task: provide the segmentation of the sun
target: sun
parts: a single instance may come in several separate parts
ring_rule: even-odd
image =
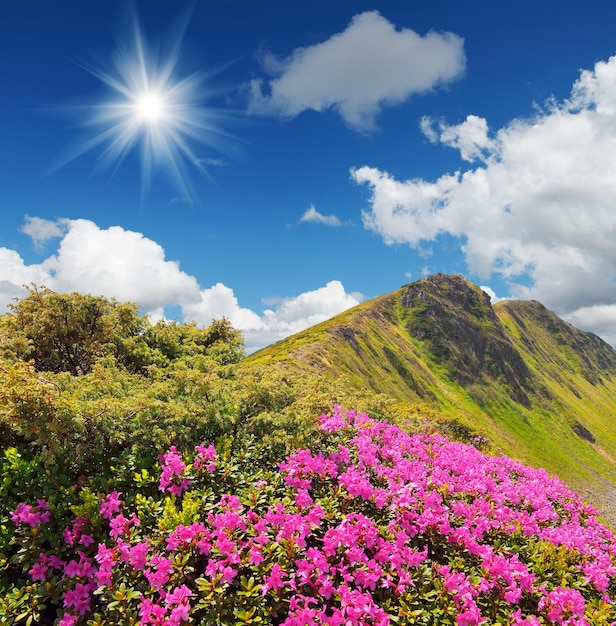
[[[159,46],[148,45],[136,15],[133,15],[131,29],[118,41],[115,52],[107,63],[102,65],[80,64],[92,75],[97,78],[105,91],[104,97],[82,109],[84,113],[83,125],[89,129],[89,138],[78,146],[58,167],[92,150],[100,150],[96,167],[107,166],[116,172],[130,154],[135,153],[140,163],[142,192],[149,188],[154,170],[161,172],[174,183],[183,198],[194,199],[191,182],[191,174],[193,170],[211,179],[203,164],[206,160],[221,161],[206,153],[214,150],[219,158],[228,143],[235,138],[222,130],[220,122],[231,116],[208,104],[204,95],[206,78],[201,71],[181,75],[179,67],[184,32],[188,24],[188,19],[171,40],[173,44],[168,51],[162,53]],[[218,94],[208,82],[208,93],[210,98]]]
[[[148,124],[156,124],[164,120],[167,113],[164,98],[156,93],[147,93],[138,97],[135,101],[134,105],[135,109],[135,113],[142,122]]]

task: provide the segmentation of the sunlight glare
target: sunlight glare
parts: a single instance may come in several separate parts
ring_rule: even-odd
[[[160,121],[165,118],[166,109],[164,100],[159,94],[153,93],[146,93],[138,98],[135,102],[135,113],[141,121],[152,124]]]
[[[221,130],[218,121],[230,115],[206,104],[203,98],[203,83],[207,77],[201,72],[178,76],[178,66],[181,55],[181,46],[189,15],[177,32],[168,51],[163,53],[159,45],[148,46],[135,14],[131,31],[120,39],[111,61],[103,66],[83,64],[84,69],[101,81],[108,92],[107,98],[85,108],[87,117],[83,125],[98,130],[52,169],[61,167],[85,153],[98,148],[102,148],[97,165],[113,166],[114,174],[129,154],[139,147],[142,193],[149,187],[154,169],[161,170],[171,181],[182,196],[194,199],[189,171],[193,168],[206,177],[212,179],[202,164],[209,160],[216,161],[208,155],[197,154],[196,150],[199,145],[224,153],[226,141],[233,138]],[[208,93],[211,98],[217,94],[208,83]]]

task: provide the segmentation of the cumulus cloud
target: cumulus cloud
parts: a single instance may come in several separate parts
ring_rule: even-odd
[[[265,330],[254,329],[247,329],[244,333],[247,349],[256,348],[264,336],[268,338],[267,344],[277,341],[330,318],[342,312],[359,304],[363,299],[363,295],[356,293],[346,293],[345,288],[339,280],[329,281],[324,287],[302,293],[295,297],[287,298],[273,310],[266,310],[262,318]]]
[[[212,319],[223,317],[227,318],[235,327],[242,329],[260,330],[263,326],[260,316],[249,309],[240,307],[237,299],[232,289],[221,283],[217,283],[210,288],[200,290],[198,302],[186,303],[183,307],[184,317],[208,326]]]
[[[567,321],[574,325],[575,327],[585,329],[590,329],[612,345],[616,347],[616,304],[602,304],[584,307],[581,307],[566,317]]]
[[[492,304],[494,304],[501,301],[509,299],[510,298],[496,296],[497,295],[493,289],[488,286],[480,286],[480,290],[481,288],[490,298]]]
[[[57,220],[53,221],[44,219],[37,217],[25,216],[25,223],[21,230],[24,234],[28,235],[31,239],[35,248],[39,251],[47,241],[57,238],[61,238],[66,231],[67,226],[64,220]]]
[[[376,117],[383,106],[399,104],[415,94],[425,93],[459,78],[464,72],[466,62],[462,39],[455,34],[430,32],[423,36],[405,28],[399,30],[375,10],[355,15],[346,29],[315,45],[296,49],[288,57],[279,59],[269,53],[262,58],[264,70],[275,76],[265,83],[264,79],[254,79],[249,86],[249,110],[254,113],[292,118],[307,110],[322,111],[334,108],[348,125],[356,130],[369,131],[374,129]]]
[[[351,170],[353,180],[370,188],[369,207],[362,213],[365,227],[380,234],[386,243],[405,243],[416,248],[445,234],[459,237],[470,272],[485,279],[497,273],[508,282],[513,297],[538,299],[561,315],[575,319],[585,328],[605,334],[605,315],[616,328],[616,245],[616,212],[613,205],[616,194],[616,56],[581,74],[566,101],[550,101],[544,110],[527,119],[517,119],[491,134],[486,121],[471,115],[463,123],[452,126],[426,119],[420,123],[428,138],[459,149],[461,158],[474,164],[467,169],[445,174],[433,181],[421,179],[398,180],[385,171],[366,166]]]
[[[41,264],[26,265],[21,257],[16,251],[6,248],[0,247],[0,312],[5,311],[8,305],[16,299],[24,297],[27,292],[24,286],[34,284],[41,285],[49,278],[49,274]]]
[[[297,328],[301,324],[304,328],[325,320],[359,303],[362,298],[360,294],[347,294],[341,282],[336,280],[328,282],[325,286],[315,290],[302,293],[296,297],[286,299],[273,311],[266,311],[266,318],[271,319],[273,315],[282,324],[288,324]]]
[[[260,315],[249,309],[241,308],[232,290],[222,284],[218,284],[211,288],[202,290],[200,302],[184,307],[185,316],[206,326],[215,317],[225,316],[236,327],[243,331],[246,349],[249,353],[332,317],[337,314],[360,303],[363,298],[362,294],[347,294],[342,283],[334,280],[315,290],[302,293],[295,297],[281,299],[275,308],[266,310]]]
[[[56,255],[46,261],[46,266],[51,276],[49,287],[60,292],[95,290],[99,293],[123,301],[137,302],[143,310],[149,311],[166,304],[178,304],[197,299],[200,288],[195,278],[180,270],[178,262],[165,260],[165,251],[159,244],[137,232],[126,230],[118,226],[102,229],[88,219],[70,220],[68,230],[61,241]]]
[[[322,224],[329,226],[338,227],[342,225],[341,219],[334,215],[324,215],[317,211],[313,204],[304,212],[299,222],[306,222]]]
[[[420,122],[420,127],[427,138],[435,144],[440,142],[448,146],[459,150],[462,159],[471,162],[475,160],[483,160],[490,155],[493,149],[493,142],[488,136],[488,125],[485,119],[470,114],[463,123],[451,126],[440,120],[437,131],[435,121],[425,115]]]
[[[61,237],[56,253],[37,264],[27,265],[16,251],[0,247],[0,311],[5,311],[11,302],[26,295],[25,284],[44,285],[59,293],[81,292],[134,302],[154,320],[163,318],[165,307],[180,307],[185,321],[193,320],[206,327],[214,319],[225,317],[244,334],[247,352],[251,352],[335,315],[359,303],[363,297],[358,294],[347,294],[340,281],[331,281],[324,287],[279,300],[275,308],[258,313],[240,305],[232,289],[220,282],[206,289],[192,276],[181,270],[178,262],[166,259],[165,251],[159,244],[139,233],[116,226],[103,229],[93,222],[85,219],[44,220],[40,218],[27,218],[23,231],[38,242]]]

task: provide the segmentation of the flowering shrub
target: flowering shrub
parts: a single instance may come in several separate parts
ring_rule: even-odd
[[[86,486],[73,490],[74,502],[59,498],[18,504],[11,517],[15,527],[10,585],[0,595],[0,617],[4,622],[70,625],[135,624],[229,624],[336,625],[435,624],[596,625],[616,622],[616,538],[596,517],[596,512],[556,478],[503,457],[487,457],[471,446],[452,442],[439,435],[409,435],[396,426],[336,407],[332,415],[320,418],[321,437],[311,449],[297,450],[274,468],[250,460],[250,449],[243,459],[203,444],[187,455],[173,448],[159,458],[158,482],[144,470],[134,476],[139,489],[124,493],[117,489],[95,493]]]

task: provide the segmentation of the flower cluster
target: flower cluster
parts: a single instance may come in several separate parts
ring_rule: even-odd
[[[213,444],[211,444],[207,447],[200,445],[196,446],[195,449],[196,454],[194,459],[193,466],[197,471],[201,470],[202,471],[214,472],[216,468],[216,450]]]
[[[45,499],[39,499],[34,506],[23,502],[19,504],[11,516],[12,521],[16,524],[24,523],[33,528],[44,522],[50,522],[50,516],[49,507]]]
[[[183,475],[187,466],[183,461],[175,446],[172,446],[170,450],[161,457],[160,461],[162,469],[159,482],[159,487],[161,491],[167,491],[178,497],[191,485],[191,480]]]
[[[231,462],[217,457],[214,446],[199,445],[190,459],[173,447],[161,457],[159,485],[170,527],[160,523],[147,525],[147,512],[157,505],[153,499],[138,498],[129,506],[117,490],[100,496],[98,537],[94,521],[78,515],[63,529],[63,545],[42,547],[27,573],[34,582],[60,577],[63,590],[58,615],[59,625],[85,624],[90,615],[100,615],[113,622],[129,617],[143,624],[230,623],[274,623],[290,626],[317,624],[346,625],[382,625],[398,622],[436,623],[463,626],[497,623],[521,626],[609,624],[615,621],[616,537],[597,520],[596,512],[556,478],[503,457],[487,457],[471,446],[453,442],[439,435],[410,435],[396,426],[336,407],[331,416],[321,416],[319,450],[298,450],[270,471],[247,475],[235,493],[212,494],[216,479],[236,472]],[[26,534],[51,517],[48,506],[40,501],[36,505],[20,504],[12,519]]]

